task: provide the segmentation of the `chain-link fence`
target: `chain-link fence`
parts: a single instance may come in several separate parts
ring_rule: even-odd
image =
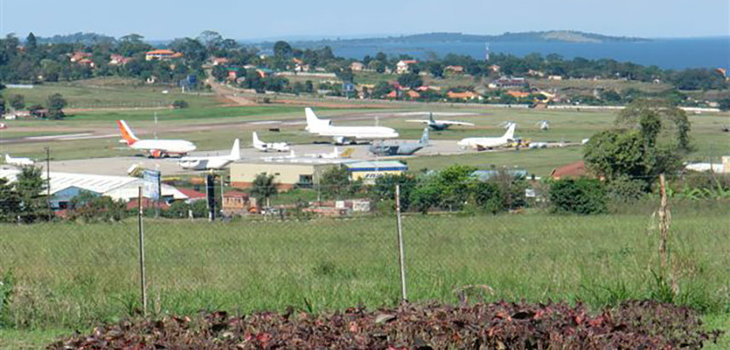
[[[689,201],[669,200],[672,213],[669,247],[672,264],[663,270],[659,263],[660,237],[655,213],[661,201],[655,196],[631,203],[632,210],[613,215],[557,215],[542,205],[543,198],[531,198],[517,208],[508,208],[495,214],[485,199],[480,206],[456,200],[449,205],[435,205],[424,212],[416,208],[413,190],[401,189],[402,212],[399,219],[395,203],[395,188],[375,200],[376,188],[366,187],[349,192],[340,187],[301,188],[257,200],[250,190],[236,190],[215,181],[214,196],[224,216],[209,222],[204,183],[187,184],[188,204],[178,206],[174,215],[169,214],[170,207],[146,207],[143,217],[135,217],[135,206],[128,207],[130,216],[118,222],[59,222],[24,225],[3,224],[0,242],[0,270],[2,274],[0,323],[20,327],[79,327],[143,312],[140,272],[140,226],[143,232],[148,314],[191,314],[203,309],[224,309],[241,313],[264,309],[283,310],[288,307],[315,312],[364,305],[371,307],[401,303],[403,280],[409,301],[424,302],[431,300],[450,302],[485,300],[584,300],[595,307],[630,298],[660,297],[668,277],[678,282],[678,302],[714,311],[730,307],[730,226],[726,200]]]

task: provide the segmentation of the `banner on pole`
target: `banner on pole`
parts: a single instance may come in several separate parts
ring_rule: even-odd
[[[147,197],[154,200],[159,200],[161,191],[161,175],[160,171],[154,170],[144,170],[143,174],[144,186],[144,191]]]

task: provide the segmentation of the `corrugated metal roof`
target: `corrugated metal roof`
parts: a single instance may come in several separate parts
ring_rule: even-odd
[[[364,168],[370,169],[375,168],[397,168],[405,170],[408,169],[406,165],[398,161],[359,161],[357,162],[346,163],[344,164],[348,169],[352,170]]]

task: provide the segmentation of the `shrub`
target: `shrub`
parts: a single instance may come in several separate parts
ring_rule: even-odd
[[[181,109],[190,107],[189,106],[189,104],[184,100],[176,100],[172,103],[172,107],[176,109]]]
[[[575,180],[571,179],[562,179],[551,183],[549,191],[549,197],[553,211],[560,213],[597,214],[606,212],[606,193],[602,183],[597,180],[584,178]]]

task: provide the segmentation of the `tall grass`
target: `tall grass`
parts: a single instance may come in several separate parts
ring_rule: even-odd
[[[258,221],[243,220],[225,223],[155,220],[146,221],[146,249],[151,308],[154,313],[194,313],[201,309],[220,308],[238,312],[266,309],[282,310],[290,305],[304,310],[321,311],[361,304],[371,307],[396,304],[400,296],[394,219],[389,216],[343,220],[323,219],[302,222]],[[587,216],[523,215],[473,216],[410,215],[403,218],[409,300],[457,302],[457,293],[467,285],[488,286],[468,294],[472,300],[582,300],[595,307],[617,304],[621,299],[659,297],[663,286],[653,277],[657,265],[658,238],[647,215]],[[2,315],[6,326],[23,328],[78,327],[126,316],[140,309],[137,263],[136,224],[131,221],[115,224],[54,224],[27,226],[0,225],[0,275],[13,268],[14,292]],[[724,208],[688,214],[674,213],[670,246],[681,294],[671,301],[712,313],[730,312],[730,255],[730,221]]]

